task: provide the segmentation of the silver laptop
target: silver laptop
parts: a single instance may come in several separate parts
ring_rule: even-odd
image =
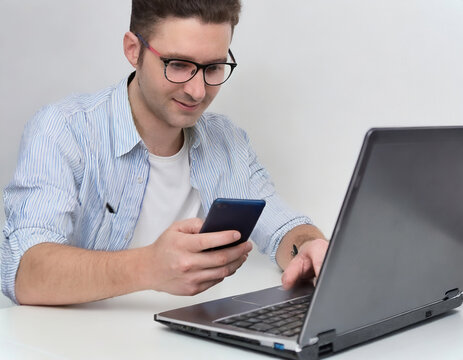
[[[290,291],[283,290],[280,286],[156,314],[155,320],[180,331],[290,359],[313,359],[339,351],[436,316],[460,306],[463,300],[463,127],[429,127],[425,128],[394,128],[372,129],[367,133],[331,239],[329,247],[316,287],[306,284]]]

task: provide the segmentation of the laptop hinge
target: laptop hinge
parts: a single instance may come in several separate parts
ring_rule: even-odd
[[[319,340],[317,345],[318,347],[318,355],[320,356],[327,355],[333,352],[333,341],[335,340],[336,336],[336,331],[333,329],[318,334],[317,336]]]
[[[453,289],[452,289],[446,292],[445,295],[444,300],[447,300],[455,297],[461,295],[461,291],[457,288]]]

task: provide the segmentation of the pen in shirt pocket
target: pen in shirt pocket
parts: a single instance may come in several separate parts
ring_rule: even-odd
[[[111,205],[108,203],[106,203],[106,209],[107,209],[109,213],[114,214],[115,212]]]

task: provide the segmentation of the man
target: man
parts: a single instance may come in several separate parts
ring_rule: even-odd
[[[17,169],[13,179],[5,191],[6,224],[2,249],[2,291],[14,301],[21,304],[66,304],[86,302],[148,289],[179,295],[193,295],[205,290],[233,274],[245,261],[252,246],[249,241],[231,248],[208,252],[202,250],[231,243],[240,238],[238,231],[199,234],[202,223],[201,217],[216,197],[247,198],[263,198],[268,203],[252,236],[260,250],[273,257],[284,271],[282,281],[286,288],[292,287],[298,279],[317,276],[328,244],[319,230],[311,224],[309,219],[288,209],[276,194],[268,174],[258,162],[246,134],[221,115],[203,113],[236,67],[230,47],[234,27],[239,20],[240,0],[199,1],[133,0],[130,32],[124,35],[124,54],[136,71],[116,86],[92,95],[74,96],[44,108],[25,127]]]

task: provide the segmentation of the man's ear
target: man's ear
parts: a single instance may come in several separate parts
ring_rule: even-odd
[[[126,32],[123,39],[123,43],[124,53],[130,64],[135,68],[137,68],[140,51],[141,45],[139,41],[137,36],[134,33],[130,32]]]

